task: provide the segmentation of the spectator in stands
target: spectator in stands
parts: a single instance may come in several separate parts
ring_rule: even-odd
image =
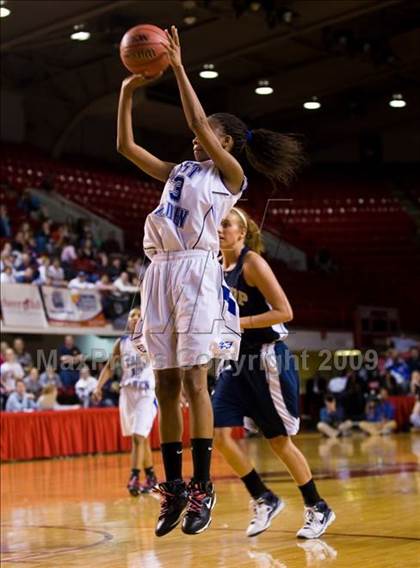
[[[30,267],[28,267],[22,272],[16,273],[16,282],[19,283],[28,284],[32,284],[36,279],[36,275],[34,270]]]
[[[108,256],[105,251],[100,251],[97,255],[96,259],[97,267],[98,270],[100,274],[104,273],[107,269],[109,265],[109,261]]]
[[[359,422],[360,429],[370,435],[382,435],[389,434],[396,430],[397,426],[395,419],[395,410],[391,403],[388,400],[388,392],[386,388],[382,388],[380,392],[380,398],[374,397],[370,397],[366,405],[366,413],[365,420]]]
[[[51,282],[53,286],[58,286],[66,284],[64,271],[60,263],[60,259],[56,257],[53,260],[52,264],[48,265],[46,273],[48,278]]]
[[[123,270],[122,263],[122,259],[119,257],[114,257],[111,262],[111,264],[107,270],[107,274],[113,282],[120,274]]]
[[[365,405],[364,386],[363,382],[353,370],[347,376],[347,380],[346,387],[342,395],[342,402],[345,414],[349,418],[353,421],[359,421],[363,419],[365,410]]]
[[[93,288],[96,286],[95,285],[87,280],[87,275],[84,271],[80,271],[77,276],[68,283],[68,288],[73,289],[86,289]]]
[[[41,374],[39,378],[39,382],[42,388],[44,388],[49,385],[53,385],[58,389],[62,387],[60,378],[58,374],[52,366],[48,366],[45,371]]]
[[[47,218],[42,224],[41,229],[37,232],[36,237],[36,249],[38,254],[42,254],[48,252],[48,245],[52,236],[51,233],[51,220]]]
[[[39,372],[36,367],[32,367],[27,375],[24,379],[27,394],[32,394],[35,400],[38,398],[41,393],[42,389],[39,379]]]
[[[64,345],[59,349],[58,353],[60,366],[59,367],[59,375],[64,389],[72,389],[78,380],[79,378],[79,365],[83,362],[84,358],[79,349],[75,344],[74,339],[72,335],[67,335],[64,339]]]
[[[109,276],[107,274],[103,274],[100,278],[95,284],[95,287],[100,290],[104,290],[109,291],[115,290],[115,286],[114,285],[110,280]]]
[[[16,381],[19,379],[23,379],[24,375],[24,371],[20,363],[16,361],[15,351],[9,347],[5,352],[5,362],[1,364],[0,370],[1,382],[7,394],[13,391],[15,388]]]
[[[41,394],[37,402],[38,410],[44,410],[42,411],[51,410],[65,410],[76,409],[80,408],[80,404],[64,405],[57,403],[57,398],[58,392],[56,386],[51,383],[46,385],[43,389]]]
[[[110,254],[115,253],[119,253],[121,252],[121,248],[116,236],[115,232],[111,232],[108,237],[104,242],[102,246],[102,248],[106,253]]]
[[[11,266],[4,266],[0,276],[0,282],[3,284],[11,284],[16,283],[16,279],[13,273],[13,270]]]
[[[92,394],[95,389],[98,382],[97,379],[91,376],[90,370],[88,366],[84,366],[80,371],[80,377],[75,386],[76,394],[80,401],[83,407],[86,408],[92,405]]]
[[[18,207],[23,210],[26,215],[30,215],[39,211],[41,204],[39,198],[32,194],[29,188],[26,188],[23,192],[22,196],[18,203]]]
[[[397,382],[395,378],[390,371],[386,371],[381,379],[381,386],[385,387],[388,391],[391,396],[394,396],[403,394],[403,389]]]
[[[71,242],[69,237],[64,237],[62,245],[63,247],[61,253],[61,262],[66,266],[70,266],[77,258],[76,250],[74,246]]]
[[[8,214],[7,208],[4,204],[0,205],[0,238],[7,238],[11,237],[12,232],[11,229],[10,220]]]
[[[8,348],[9,350],[9,346],[7,342],[5,341],[1,341],[0,346],[0,365],[2,364],[6,361],[6,357],[5,355]]]
[[[419,351],[418,347],[412,347],[410,350],[410,355],[406,362],[409,368],[410,376],[412,376],[413,371],[420,371],[420,362]]]
[[[10,394],[7,401],[5,410],[9,412],[19,412],[31,410],[35,410],[37,408],[37,404],[30,395],[26,393],[26,390],[24,382],[21,378],[16,381],[16,390]]]
[[[16,360],[23,368],[25,373],[29,372],[33,365],[33,360],[31,354],[25,350],[25,344],[22,338],[18,337],[14,338],[13,347],[15,354]]]
[[[33,261],[30,254],[23,252],[18,262],[15,263],[15,269],[17,274],[21,273],[19,272],[23,272],[28,268],[32,268],[33,266]]]
[[[51,282],[47,275],[48,269],[51,263],[50,259],[47,255],[43,254],[38,260],[38,268],[39,276],[37,280],[37,283],[41,285]]]
[[[385,369],[388,370],[395,379],[398,385],[406,392],[407,392],[409,388],[410,374],[410,370],[408,365],[400,355],[396,349],[390,349],[388,353],[388,358],[385,363]]]
[[[24,249],[26,243],[25,242],[24,236],[22,231],[18,231],[15,235],[12,242],[12,250],[15,251],[22,253]]]
[[[326,436],[330,438],[336,438],[343,435],[351,430],[353,424],[351,420],[345,420],[344,410],[340,407],[337,407],[337,403],[335,397],[332,395],[326,395],[324,400],[326,405],[320,410],[320,420],[317,425],[317,429]]]
[[[314,261],[315,268],[320,272],[327,273],[331,273],[336,271],[337,267],[330,253],[327,248],[322,248],[315,254]]]
[[[120,291],[123,292],[132,292],[136,290],[131,283],[129,279],[129,276],[127,272],[122,272],[119,277],[115,279],[113,283],[115,288]]]

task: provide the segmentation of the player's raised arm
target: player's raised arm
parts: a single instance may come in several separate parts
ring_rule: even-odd
[[[135,90],[151,81],[140,75],[132,75],[124,80],[121,87],[118,110],[117,141],[117,151],[123,155],[150,176],[161,181],[166,182],[172,169],[175,164],[161,160],[140,146],[135,143],[133,134],[132,119],[132,98]]]
[[[170,34],[166,29],[168,41],[167,47],[169,60],[175,74],[179,89],[183,108],[189,128],[194,132],[203,148],[222,174],[224,183],[233,194],[239,193],[243,184],[244,174],[242,167],[236,159],[226,150],[212,129],[202,106],[189,80],[182,63],[180,45],[178,33],[176,27],[172,25]]]

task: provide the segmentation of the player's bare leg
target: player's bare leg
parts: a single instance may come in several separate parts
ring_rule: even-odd
[[[129,492],[132,496],[137,496],[141,493],[140,476],[140,472],[144,459],[144,450],[145,438],[137,434],[133,434],[132,437],[131,462],[131,475],[128,483],[127,488]]]

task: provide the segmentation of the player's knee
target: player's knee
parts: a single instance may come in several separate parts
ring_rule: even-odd
[[[158,379],[156,383],[156,395],[160,405],[164,404],[172,401],[176,403],[179,399],[181,391],[181,387],[180,383],[176,380],[171,380],[167,378],[162,379]]]
[[[133,442],[136,446],[138,446],[143,444],[145,439],[144,437],[138,434],[133,434],[132,438]]]
[[[224,428],[215,428],[214,431],[213,443],[216,448],[219,449],[223,449],[223,447],[225,447],[228,442],[230,435],[230,429]]]
[[[270,439],[269,442],[272,447],[278,455],[281,454],[288,452],[292,444],[291,439],[287,436],[277,436],[277,437]]]
[[[202,395],[204,393],[208,394],[207,387],[207,377],[203,378],[192,375],[188,376],[187,374],[184,379],[183,383],[185,392],[187,396],[190,400]]]

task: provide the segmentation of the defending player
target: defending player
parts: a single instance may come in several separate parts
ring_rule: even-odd
[[[135,308],[130,311],[128,319],[128,328],[131,333],[118,339],[114,345],[112,355],[100,374],[99,380],[94,393],[94,397],[98,402],[102,397],[102,388],[111,377],[116,362],[120,361],[122,369],[119,404],[121,429],[124,436],[132,436],[131,467],[131,473],[127,487],[130,494],[137,497],[140,493],[148,493],[156,485],[157,481],[154,471],[149,437],[157,411],[157,402],[155,396],[155,378],[149,359],[146,353],[141,354],[137,348],[133,346],[130,337],[140,317],[140,308]],[[144,469],[146,477],[145,484],[141,485],[140,480],[140,469]]]
[[[319,538],[335,519],[335,515],[318,493],[307,460],[290,439],[299,431],[299,378],[287,345],[282,341],[289,335],[284,323],[291,320],[293,316],[289,301],[268,264],[260,255],[262,247],[261,235],[257,226],[244,211],[234,207],[229,215],[223,220],[220,231],[220,237],[225,278],[239,304],[241,326],[243,330],[239,362],[230,364],[221,373],[217,381],[213,398],[213,405],[215,425],[215,445],[241,479],[254,501],[254,516],[247,530],[247,536],[254,536],[269,528],[272,519],[282,510],[284,504],[264,483],[241,448],[231,437],[231,427],[242,425],[245,417],[251,418],[266,437],[275,453],[284,463],[301,491],[305,506],[305,523],[296,536],[303,538]]]
[[[143,332],[156,376],[160,415],[161,446],[166,479],[159,487],[162,498],[161,511],[155,532],[158,537],[167,534],[178,524],[186,507],[181,529],[188,534],[196,534],[205,530],[211,522],[211,510],[215,501],[214,489],[209,476],[213,431],[213,418],[211,402],[207,390],[207,361],[216,355],[222,358],[236,359],[239,351],[240,333],[237,305],[223,281],[223,273],[217,259],[219,245],[217,229],[221,221],[240,197],[247,184],[242,164],[248,164],[264,174],[277,179],[291,175],[300,159],[300,146],[291,138],[263,130],[256,130],[253,138],[242,121],[231,115],[220,114],[207,118],[182,65],[180,46],[177,30],[174,26],[167,34],[167,51],[177,82],[187,123],[194,134],[193,147],[195,160],[176,164],[162,161],[134,143],[131,114],[133,91],[147,82],[140,76],[131,76],[122,83],[118,119],[118,150],[145,172],[165,183],[160,203],[146,219],[143,248],[152,261],[146,272],[142,287],[142,304]],[[190,406],[191,441],[193,462],[193,478],[187,488],[182,478],[182,418],[180,407],[181,381]]]

